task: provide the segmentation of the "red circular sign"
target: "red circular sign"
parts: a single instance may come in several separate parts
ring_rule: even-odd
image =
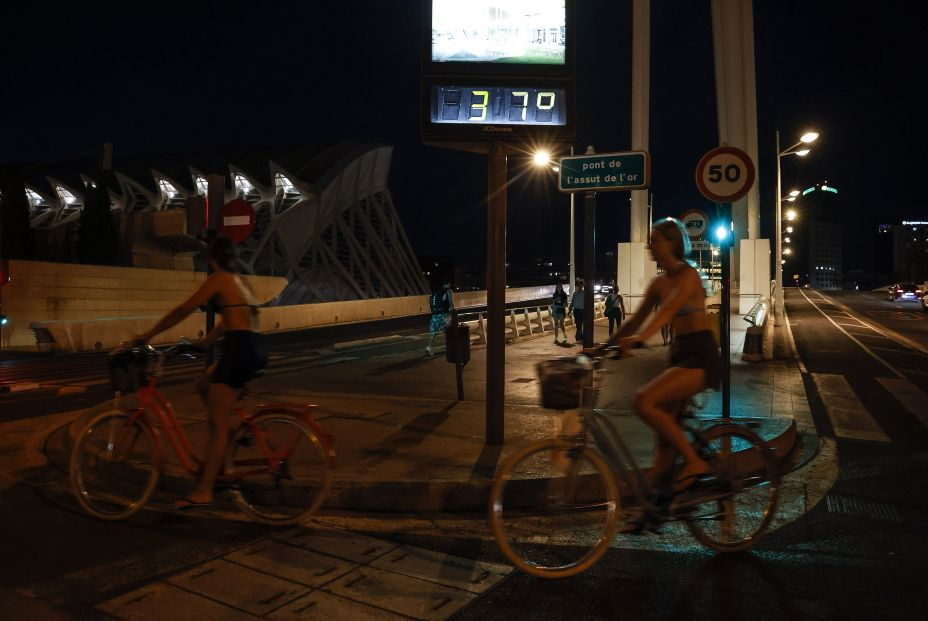
[[[708,216],[704,211],[692,209],[685,212],[681,217],[688,236],[693,239],[697,240],[702,239],[709,224]]]
[[[749,155],[738,148],[727,146],[722,146],[711,150],[702,157],[696,169],[696,184],[703,196],[716,203],[727,203],[736,201],[745,196],[753,185],[755,178],[755,169],[754,164]]]
[[[236,243],[242,243],[252,232],[255,225],[256,216],[253,206],[246,200],[237,198],[224,205],[220,214],[220,220],[219,233],[227,237]]]

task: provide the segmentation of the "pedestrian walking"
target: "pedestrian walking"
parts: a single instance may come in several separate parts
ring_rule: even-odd
[[[581,280],[577,282],[576,288],[571,297],[568,314],[573,316],[576,328],[575,339],[576,343],[582,343],[584,338],[584,324],[583,320],[584,314],[584,282]]]
[[[558,337],[558,329],[563,335],[564,343],[567,344],[567,336],[565,322],[566,312],[566,308],[568,301],[568,297],[561,284],[557,284],[553,295],[551,307],[552,317],[554,325],[554,340],[555,344],[559,344]]]
[[[429,328],[430,336],[426,351],[429,356],[433,355],[432,347],[435,337],[451,324],[451,314],[454,310],[453,297],[450,280],[445,280],[442,286],[431,294],[430,301],[431,318]]]
[[[624,300],[618,291],[617,285],[605,299],[605,315],[608,319],[609,323],[609,336],[612,336],[614,329],[619,328],[624,320],[626,312],[624,305]]]

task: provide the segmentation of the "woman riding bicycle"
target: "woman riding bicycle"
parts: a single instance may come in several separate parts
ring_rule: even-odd
[[[257,330],[257,305],[249,288],[236,273],[237,250],[233,242],[220,235],[210,244],[209,261],[214,271],[189,298],[168,313],[150,330],[134,337],[133,341],[146,342],[176,324],[203,305],[211,305],[223,316],[203,342],[206,347],[224,334],[223,352],[219,361],[208,368],[205,376],[208,386],[197,386],[208,405],[210,426],[210,442],[200,481],[194,492],[173,505],[178,509],[212,504],[214,494],[214,485],[222,466],[229,438],[229,419],[241,390],[254,373],[266,366],[267,357],[261,337]]]
[[[649,251],[663,272],[650,283],[640,308],[601,349],[617,343],[624,349],[630,349],[644,342],[668,323],[672,323],[674,336],[669,367],[635,393],[635,411],[658,435],[651,474],[651,483],[656,489],[665,486],[678,454],[682,455],[684,462],[682,470],[674,485],[674,492],[679,493],[692,487],[710,474],[710,467],[696,452],[676,420],[683,403],[706,388],[717,388],[721,379],[720,356],[705,313],[705,292],[699,272],[684,259],[689,254],[689,240],[681,221],[672,218],[666,218],[655,223],[651,231]],[[659,304],[659,311],[651,317],[652,312]]]

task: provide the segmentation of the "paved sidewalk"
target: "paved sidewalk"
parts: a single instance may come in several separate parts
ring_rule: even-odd
[[[417,353],[401,352],[352,357],[352,344],[339,344],[344,355],[323,366],[308,366],[297,371],[265,377],[252,383],[255,399],[317,404],[316,418],[336,440],[338,467],[327,510],[414,512],[483,511],[496,466],[512,452],[530,441],[554,435],[558,413],[540,408],[535,363],[579,350],[554,344],[551,333],[510,343],[506,349],[506,399],[505,446],[485,446],[485,348],[475,349],[464,371],[464,401],[457,401],[454,365],[445,362],[442,350],[432,357]],[[732,314],[732,416],[753,419],[754,428],[782,454],[790,454],[798,439],[797,431],[814,431],[799,371],[793,361],[742,362],[740,355],[747,324]],[[607,362],[600,405],[610,414],[641,467],[649,466],[654,434],[632,414],[633,391],[664,368],[668,352],[657,337],[633,358]],[[188,387],[177,387],[166,391],[196,450],[204,450],[208,433],[205,408]],[[70,442],[81,420],[62,426],[48,437],[45,453],[54,465],[66,469]],[[179,495],[191,491],[194,483],[181,470],[169,444],[166,440],[168,467],[161,483],[162,489]],[[711,419],[721,415],[721,393],[710,391],[701,415]],[[606,340],[606,325],[596,325],[596,341]]]

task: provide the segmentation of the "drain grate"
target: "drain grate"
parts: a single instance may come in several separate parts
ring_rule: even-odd
[[[901,523],[902,519],[895,506],[885,503],[862,500],[850,497],[827,495],[826,500],[828,512],[850,515],[864,516],[869,518]]]

